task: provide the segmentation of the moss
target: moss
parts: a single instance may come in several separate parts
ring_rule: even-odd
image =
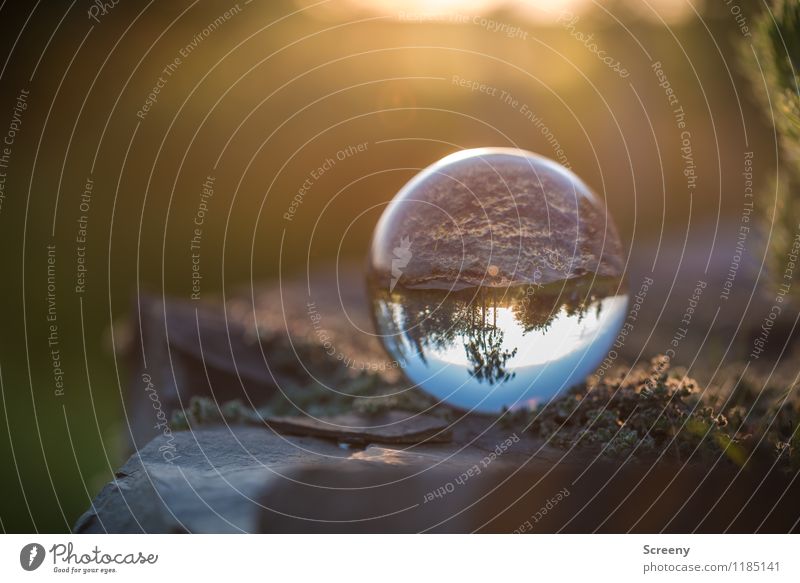
[[[339,384],[347,389],[339,388],[335,385],[324,386],[316,382],[302,385],[289,382],[282,384],[282,390],[278,392],[263,406],[256,408],[239,400],[219,404],[206,397],[193,397],[185,410],[174,413],[171,420],[173,428],[178,430],[225,422],[229,424],[263,424],[263,419],[274,416],[288,416],[304,414],[316,416],[327,416],[350,412],[366,414],[377,414],[391,410],[403,410],[415,412],[430,409],[436,402],[416,389],[399,391],[397,387],[388,386],[378,374],[364,372]],[[437,414],[446,415],[446,409],[438,409]]]
[[[800,471],[800,400],[795,387],[786,390],[786,380],[770,374],[771,382],[738,369],[723,371],[721,385],[702,388],[680,368],[672,368],[665,357],[659,356],[646,363],[631,367],[619,366],[603,376],[590,376],[585,383],[570,390],[560,398],[535,410],[504,411],[499,418],[500,427],[517,432],[531,431],[557,447],[592,448],[605,457],[624,459],[630,456],[652,460],[661,455],[680,460],[716,460],[721,454],[732,463],[742,465],[748,460],[778,461],[783,469]],[[419,390],[401,390],[400,386],[389,384],[379,374],[363,372],[336,385],[347,389],[336,391],[317,383],[305,384],[285,383],[282,390],[262,407],[256,408],[240,401],[218,404],[208,398],[193,398],[186,410],[175,414],[172,421],[175,430],[225,422],[231,424],[263,424],[263,419],[272,416],[308,414],[319,416],[353,412],[369,415],[394,410],[429,413],[453,421],[454,409],[440,405]]]
[[[734,464],[743,465],[748,459],[760,461],[766,448],[754,448],[758,442],[772,444],[783,468],[796,471],[800,465],[800,438],[797,430],[798,406],[786,390],[776,395],[773,387],[734,371],[726,384],[735,387],[727,392],[716,387],[707,387],[704,391],[680,369],[672,370],[666,357],[660,356],[645,364],[631,368],[619,367],[603,377],[591,376],[584,385],[573,388],[564,397],[529,414],[531,430],[553,445],[561,447],[591,447],[607,457],[644,456],[651,459],[662,454],[680,460],[711,460],[723,455]],[[728,404],[724,412],[716,410],[709,403],[719,401]]]

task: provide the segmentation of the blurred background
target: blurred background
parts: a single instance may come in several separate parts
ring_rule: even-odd
[[[129,336],[136,295],[143,292],[209,300],[248,284],[304,274],[337,261],[361,263],[383,206],[415,172],[454,150],[483,146],[515,146],[537,152],[567,164],[604,198],[631,255],[631,267],[663,261],[657,251],[695,238],[712,243],[715,231],[742,220],[746,152],[752,152],[755,190],[768,184],[776,166],[776,139],[740,66],[757,2],[697,0],[438,0],[284,0],[224,2],[121,2],[111,7],[79,0],[73,3],[5,2],[0,6],[0,131],[6,139],[0,239],[3,261],[0,351],[3,480],[0,526],[4,531],[66,532],[125,457],[125,414],[120,396],[132,375],[113,350]],[[717,253],[727,265],[734,247],[709,245],[689,252],[701,264]],[[774,205],[767,194],[755,202],[766,217]],[[52,372],[56,359],[62,372],[63,392]]]

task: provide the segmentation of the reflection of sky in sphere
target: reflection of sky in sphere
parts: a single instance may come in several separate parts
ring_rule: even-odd
[[[518,322],[511,308],[507,307],[489,308],[488,319],[496,319],[496,326],[504,332],[503,349],[511,351],[518,347],[517,353],[508,360],[507,365],[512,368],[543,364],[557,361],[573,353],[583,352],[591,344],[606,322],[605,311],[614,309],[615,304],[625,304],[624,297],[617,296],[602,300],[602,311],[599,317],[593,310],[586,314],[579,324],[576,316],[569,316],[564,308],[559,310],[546,331],[532,331],[526,333],[522,325]],[[435,358],[443,362],[466,366],[470,364],[460,343],[455,343],[450,348],[435,352]]]
[[[484,412],[493,412],[549,400],[558,393],[580,382],[594,370],[610,349],[625,317],[628,295],[614,295],[596,299],[580,311],[569,310],[565,304],[557,308],[547,323],[534,329],[526,329],[511,306],[488,306],[477,327],[460,327],[456,330],[439,330],[434,323],[435,342],[416,335],[413,328],[406,328],[416,315],[405,312],[410,303],[406,294],[413,295],[420,292],[407,291],[377,301],[375,314],[379,331],[383,334],[387,350],[402,363],[404,372],[410,380],[437,398],[463,409]],[[424,315],[436,310],[442,311],[464,309],[454,307],[452,300],[447,300],[437,308],[423,310]],[[484,366],[478,367],[476,358]]]

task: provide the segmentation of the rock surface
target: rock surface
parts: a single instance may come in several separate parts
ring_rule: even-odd
[[[151,378],[154,392],[167,415],[187,407],[192,397],[204,396],[221,403],[236,399],[254,407],[262,405],[283,387],[318,382],[340,385],[365,370],[373,371],[389,384],[400,376],[373,334],[362,270],[347,268],[338,273],[322,269],[308,282],[298,279],[284,281],[281,287],[269,285],[232,293],[226,302],[210,300],[201,302],[143,294],[133,310],[131,321],[142,324],[124,349],[132,367],[132,378],[126,394],[127,421],[132,433],[130,452],[143,447],[160,432],[153,408],[153,399],[141,377],[146,374]],[[326,341],[337,350],[333,355],[327,354]]]
[[[362,369],[374,370],[387,385],[395,381],[399,371],[390,368],[370,325],[362,271],[319,272],[310,280],[285,280],[281,287],[265,286],[229,296],[225,303],[201,303],[145,296],[133,315],[141,308],[142,328],[127,348],[134,362],[126,412],[133,431],[132,455],[75,525],[75,532],[514,532],[659,532],[785,532],[797,527],[800,481],[769,467],[740,472],[725,461],[715,466],[681,465],[664,460],[641,461],[597,459],[592,452],[551,448],[525,431],[499,456],[491,454],[515,434],[488,417],[448,417],[449,443],[433,443],[421,434],[400,445],[388,435],[362,434],[354,441],[362,447],[341,447],[342,433],[320,433],[316,425],[293,419],[280,430],[303,435],[279,434],[277,428],[222,425],[175,432],[170,440],[156,428],[152,397],[144,390],[141,373],[148,372],[167,416],[186,405],[192,396],[205,395],[221,403],[233,398],[257,406],[288,384],[302,384],[310,375],[342,387]],[[685,242],[660,247],[659,273],[651,274],[652,257],[643,255],[636,260],[635,293],[643,273],[654,277],[636,332],[619,354],[631,362],[668,344],[696,277],[708,278],[709,288],[724,280],[730,258],[725,248],[706,274],[704,261],[683,262]],[[342,361],[327,354],[319,329],[354,366],[342,367]],[[738,320],[720,317],[713,332],[720,326],[738,327]],[[683,265],[677,284],[686,288],[675,294],[674,265]],[[726,309],[748,301],[747,293],[730,299]],[[701,316],[714,311],[698,310],[693,326],[702,331]],[[742,269],[736,281],[755,280]],[[685,340],[687,355],[695,348]],[[360,427],[381,425],[375,420]],[[318,318],[308,311],[312,303]]]
[[[512,434],[484,418],[467,418],[454,424],[452,444],[425,444],[403,447],[374,443],[363,449],[342,448],[331,440],[278,434],[268,428],[221,426],[174,434],[175,459],[167,462],[162,454],[165,438],[157,438],[123,466],[74,526],[77,533],[357,532],[627,532],[688,532],[696,529],[700,532],[787,532],[797,519],[798,486],[782,475],[766,471],[739,474],[724,464],[718,467],[679,466],[662,461],[652,465],[596,459],[589,454],[554,450],[531,436]],[[761,499],[769,500],[770,513],[765,513]]]

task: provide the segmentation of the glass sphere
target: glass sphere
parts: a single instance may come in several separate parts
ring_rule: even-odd
[[[453,153],[420,172],[400,190],[382,214],[374,234],[369,257],[368,282],[375,327],[386,349],[410,381],[433,396],[462,410],[490,413],[541,403],[585,379],[607,355],[625,318],[628,301],[621,241],[603,204],[575,174],[551,160],[523,150],[500,148],[480,148]]]

